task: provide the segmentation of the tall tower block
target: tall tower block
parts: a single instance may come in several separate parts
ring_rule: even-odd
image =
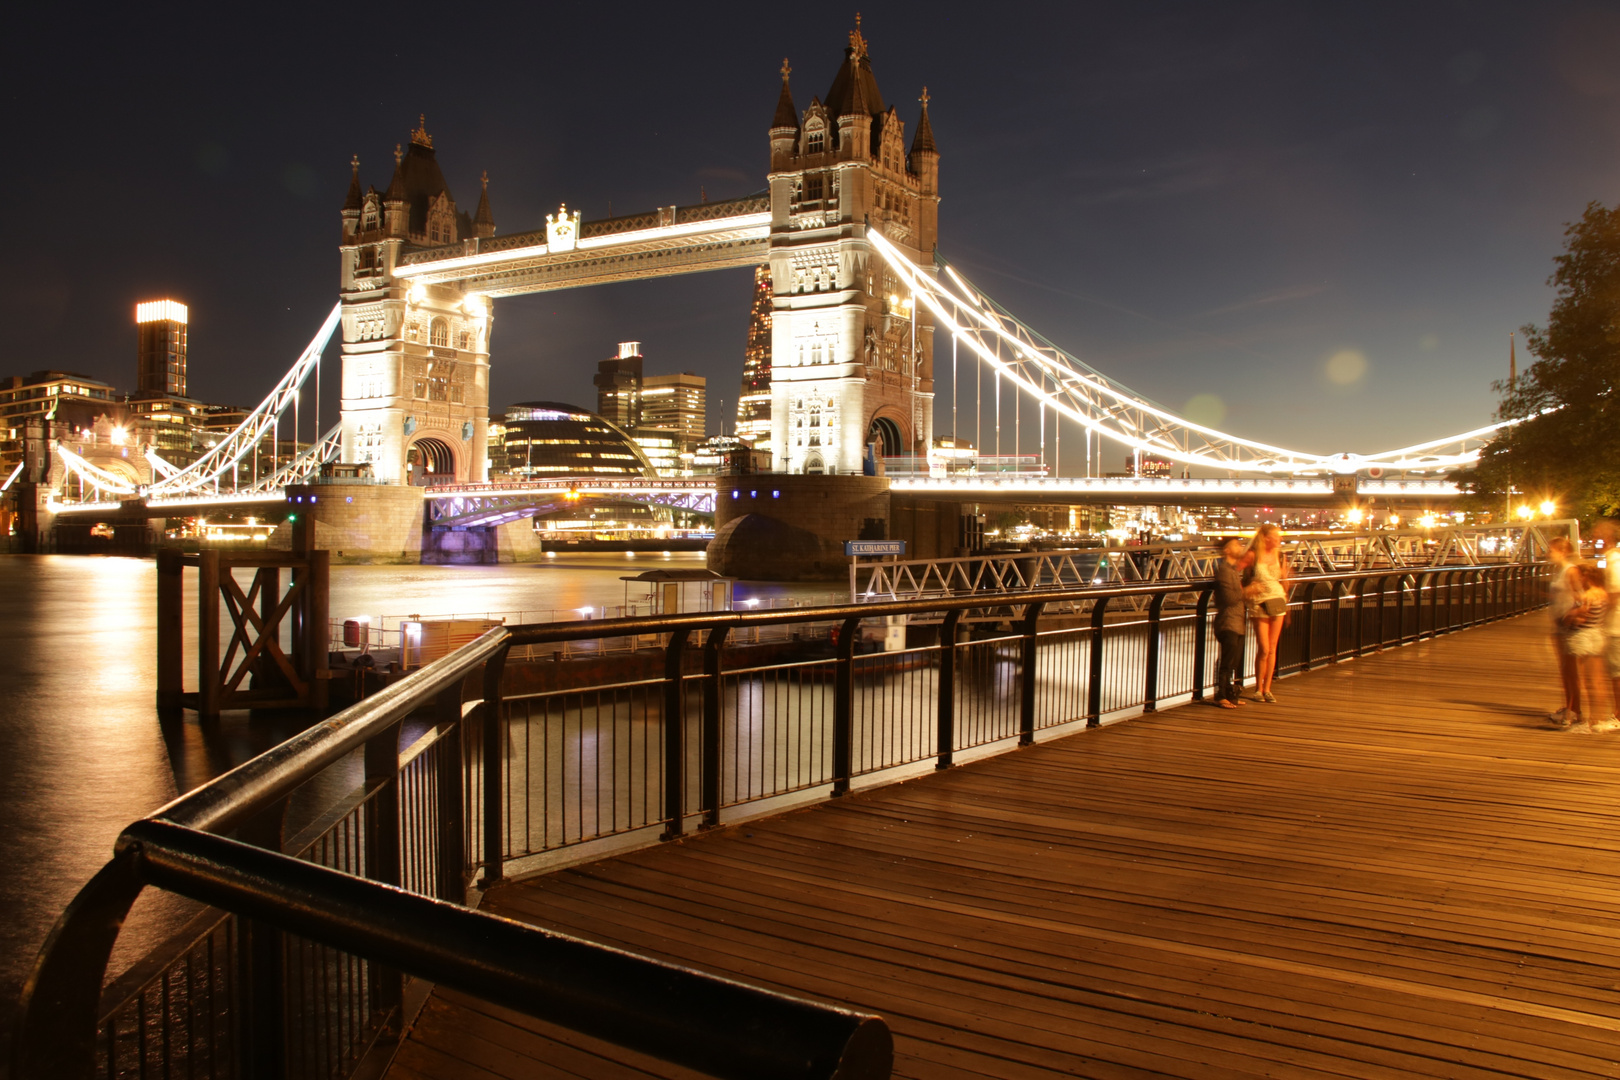
[[[136,304],[135,317],[137,332],[137,392],[142,395],[163,395],[185,397],[187,393],[187,338],[188,310],[185,304],[165,299]]]
[[[459,253],[469,241],[494,235],[486,178],[475,215],[458,209],[438,163],[424,120],[410,135],[408,148],[395,148],[395,169],[386,191],[360,188],[358,158],[352,161],[351,183],[341,213],[340,288],[343,305],[342,461],[371,464],[376,478],[389,483],[480,482],[486,475],[491,302],[454,284],[414,285],[395,278],[394,271],[406,254],[423,249],[454,248]]]
[[[793,104],[786,61],[776,112],[770,129],[772,222],[769,261],[772,287],[771,448],[776,470],[797,473],[859,473],[866,443],[880,443],[880,454],[926,454],[932,440],[932,325],[867,242],[868,229],[876,229],[918,264],[930,268],[938,236],[938,162],[924,89],[919,122],[908,153],[898,112],[881,98],[858,17],[845,57],[824,100],[815,97],[800,116]]]

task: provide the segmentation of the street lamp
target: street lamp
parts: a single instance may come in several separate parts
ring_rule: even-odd
[[[1517,514],[1520,519],[1526,521],[1530,520],[1534,515],[1534,510],[1527,504],[1518,506]]]
[[[1358,507],[1351,507],[1346,514],[1347,523],[1359,525],[1363,520],[1364,515],[1362,510]]]
[[[1543,501],[1539,507],[1540,513],[1545,517],[1551,518],[1557,509],[1555,502],[1549,499]]]

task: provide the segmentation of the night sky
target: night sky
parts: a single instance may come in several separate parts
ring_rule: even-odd
[[[1551,259],[1587,201],[1620,198],[1620,7],[1585,3],[1296,3],[991,5],[862,3],[875,74],[912,133],[925,83],[941,159],[941,251],[983,288],[1056,342],[1154,400],[1240,434],[1302,450],[1375,452],[1489,422],[1511,330],[1547,315]],[[750,193],[765,187],[767,133],[786,55],[798,108],[828,90],[856,8],[758,3],[711,5],[260,6],[249,23],[233,7],[100,9],[42,5],[12,17],[4,78],[10,182],[0,301],[8,334],[4,374],[67,368],[131,388],[134,378],[133,302],[168,295],[191,305],[191,392],[199,398],[254,405],[304,346],[337,296],[339,212],[356,152],[364,184],[387,187],[394,151],[423,112],[457,205],[471,211],[485,169],[500,233],[534,229],[563,200],[589,218]],[[691,369],[710,377],[710,428],[734,408],[751,275],[738,271],[500,300],[495,309],[492,406],[541,397],[593,405],[593,366],[622,339],[643,340],[649,373]],[[949,428],[948,390],[943,387],[938,432]],[[336,402],[331,364],[324,407]]]

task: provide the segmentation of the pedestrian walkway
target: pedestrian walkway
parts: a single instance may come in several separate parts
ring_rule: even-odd
[[[503,887],[486,898],[485,909],[766,986],[884,1014],[896,1034],[896,1077],[1524,1077],[1615,1076],[1620,1022],[1620,736],[1555,732],[1542,718],[1559,700],[1542,618],[1532,615],[1278,681],[1279,704],[1223,711],[1194,704],[792,813]],[[391,1077],[683,1077],[692,1075],[449,992],[431,998],[390,1072]]]

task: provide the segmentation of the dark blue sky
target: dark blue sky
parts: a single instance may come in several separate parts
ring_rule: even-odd
[[[1512,328],[1546,317],[1551,259],[1586,202],[1620,197],[1620,7],[1572,2],[1535,4],[862,4],[876,76],[911,129],[924,83],[942,159],[941,250],[983,288],[1052,339],[1160,403],[1193,411],[1238,434],[1308,451],[1374,451],[1487,423]],[[386,187],[394,149],[424,111],[454,196],[470,210],[486,168],[499,231],[533,229],[563,200],[591,216],[761,189],[780,62],[790,56],[798,106],[827,91],[855,10],[752,4],[264,7],[250,20],[230,7],[35,10],[17,19],[4,78],[12,179],[0,299],[9,336],[7,374],[54,366],[133,384],[132,303],[167,293],[190,304],[192,393],[203,398],[254,404],[305,343],[336,298],[338,214],[355,152],[366,183]],[[642,339],[651,371],[693,369],[710,377],[711,425],[719,398],[735,399],[750,277],[739,272],[502,300],[496,307],[493,404],[548,396],[590,405],[593,363],[622,339]]]

